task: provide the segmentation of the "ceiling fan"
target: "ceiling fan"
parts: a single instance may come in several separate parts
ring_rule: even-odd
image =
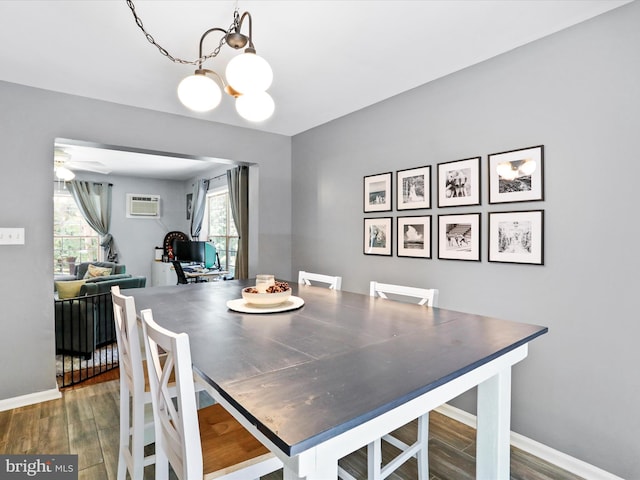
[[[72,155],[62,148],[59,147],[55,147],[54,152],[54,171],[58,179],[68,181],[75,177],[74,170],[85,171],[107,174],[112,170],[102,163],[97,161],[76,159],[72,160]]]

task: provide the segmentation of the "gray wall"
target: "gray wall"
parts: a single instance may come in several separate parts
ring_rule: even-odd
[[[367,294],[370,280],[440,289],[440,307],[549,326],[549,333],[531,343],[529,357],[514,368],[512,430],[626,478],[640,478],[640,459],[638,400],[640,393],[638,338],[640,334],[636,302],[640,257],[636,250],[640,231],[637,219],[638,201],[640,109],[640,2],[635,2],[593,20],[314,129],[293,137],[293,272],[302,269],[343,276],[343,289]],[[363,213],[362,186],[365,175],[440,163],[482,155],[482,206],[438,209],[434,190],[432,210],[373,215]],[[482,263],[436,259],[406,259],[395,257],[363,256],[363,217],[431,214],[436,227],[437,214],[482,212]],[[540,144],[545,144],[545,202],[487,205],[487,154]],[[487,263],[487,211],[545,209],[545,266]],[[464,395],[454,404],[474,412],[474,395]],[[423,52],[421,61],[430,61]]]
[[[191,191],[191,185],[179,180],[161,180],[109,175],[78,173],[76,179],[112,183],[112,209],[111,232],[115,240],[119,263],[126,264],[127,273],[138,276],[146,276],[148,287],[151,283],[151,265],[154,260],[154,247],[161,246],[165,235],[170,231],[181,231],[189,234],[189,222],[186,218],[186,193]],[[141,218],[126,218],[126,197],[127,193],[136,193],[160,195],[161,199],[161,217],[157,219]]]
[[[2,308],[0,315],[0,371],[0,400],[56,388],[55,381],[53,278],[53,148],[55,137],[197,156],[224,158],[258,165],[258,196],[250,206],[258,226],[257,268],[286,278],[291,270],[291,138],[197,120],[0,82],[0,135],[2,175],[0,179],[0,226],[25,228],[26,245],[0,247],[0,301]],[[150,260],[153,253],[145,248],[143,253],[131,253]],[[279,208],[258,208],[270,204]],[[160,242],[164,235],[158,231]],[[130,255],[126,252],[123,261]]]

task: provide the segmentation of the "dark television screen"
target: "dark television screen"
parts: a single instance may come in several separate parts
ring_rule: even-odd
[[[212,243],[202,241],[174,241],[174,254],[177,260],[184,262],[189,262],[200,263],[209,268],[216,262],[216,250]]]

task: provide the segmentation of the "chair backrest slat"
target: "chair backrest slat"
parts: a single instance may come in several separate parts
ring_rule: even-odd
[[[377,296],[383,298],[388,299],[387,294],[397,295],[419,299],[418,304],[433,307],[437,306],[438,294],[439,293],[437,289],[428,289],[405,286],[381,283],[374,281],[370,281],[370,296],[375,297]]]
[[[145,383],[142,359],[141,345],[142,345],[137,324],[135,302],[133,297],[122,295],[118,286],[111,287],[114,319],[119,356],[120,376],[126,383],[128,389],[135,397],[140,398],[144,393],[144,387]]]
[[[328,288],[336,290],[341,290],[341,286],[342,276],[333,276],[303,271],[299,271],[298,284],[311,285],[313,284],[310,282],[319,282],[324,284],[328,284]]]

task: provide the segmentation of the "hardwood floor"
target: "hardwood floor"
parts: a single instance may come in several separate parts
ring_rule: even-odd
[[[111,480],[116,478],[118,444],[119,390],[119,380],[110,380],[80,388],[65,390],[61,399],[6,411],[0,413],[0,452],[7,454],[78,454],[79,480]],[[434,411],[430,416],[430,435],[429,456],[431,480],[469,480],[475,478],[475,430]],[[580,478],[512,447],[511,454],[511,480],[580,480]],[[366,456],[363,448],[340,461],[341,465],[358,478],[366,478]],[[392,480],[405,480],[417,478],[416,462],[413,458],[388,478]],[[408,436],[415,435],[415,424],[401,429],[401,434]],[[281,480],[282,471],[266,476],[262,480]],[[146,467],[144,480],[153,479],[153,467]],[[383,456],[391,451],[383,450]]]

